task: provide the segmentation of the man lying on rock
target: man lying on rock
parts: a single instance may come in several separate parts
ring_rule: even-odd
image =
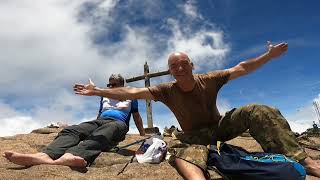
[[[138,111],[138,100],[122,100],[122,101],[110,98],[102,97],[100,111],[97,119],[92,121],[84,122],[78,125],[74,125],[64,128],[53,141],[42,152],[33,154],[25,154],[9,151],[4,152],[3,156],[10,161],[16,164],[28,166],[44,164],[57,165],[61,165],[73,167],[84,167],[90,165],[99,155],[103,151],[109,150],[115,146],[121,141],[125,139],[125,136],[129,129],[129,122],[132,113],[136,125],[141,136],[145,135],[141,117]],[[117,89],[124,86],[124,79],[119,73],[118,75],[112,74],[109,79],[108,89]],[[93,87],[94,83],[90,80],[88,87]]]

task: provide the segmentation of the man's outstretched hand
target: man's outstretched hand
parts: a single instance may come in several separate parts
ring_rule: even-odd
[[[73,88],[75,93],[76,94],[88,96],[92,96],[95,95],[95,90],[94,92],[95,85],[89,77],[89,83],[87,85],[81,84],[75,84]]]
[[[288,44],[284,42],[280,43],[276,45],[271,45],[273,44],[269,41],[267,42],[268,50],[268,55],[272,58],[276,58],[280,56],[285,53],[288,49]]]

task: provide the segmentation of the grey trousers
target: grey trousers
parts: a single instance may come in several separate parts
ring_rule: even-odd
[[[128,131],[128,127],[125,123],[121,121],[109,120],[98,119],[92,121],[84,122],[78,125],[74,125],[67,127],[61,131],[58,135],[43,151],[44,153],[48,154],[51,158],[55,160],[59,158],[66,153],[70,153],[76,156],[79,156],[83,158],[87,161],[89,165],[97,158],[102,151],[106,151],[117,145],[121,141],[125,139],[125,136]]]

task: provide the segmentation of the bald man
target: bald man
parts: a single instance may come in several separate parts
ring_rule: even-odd
[[[303,164],[309,174],[320,177],[320,162],[311,159],[299,145],[287,122],[278,109],[264,105],[252,104],[232,110],[221,116],[216,105],[217,94],[223,85],[230,81],[253,72],[271,60],[278,57],[287,51],[288,47],[287,43],[281,43],[276,45],[268,44],[268,51],[260,56],[242,62],[231,68],[218,71],[214,71],[203,74],[193,74],[194,65],[191,61],[187,54],[181,52],[173,53],[168,57],[168,64],[170,73],[176,79],[174,81],[147,88],[129,88],[103,89],[93,86],[75,84],[74,89],[76,94],[91,96],[103,96],[115,99],[148,99],[162,102],[169,107],[176,117],[183,131],[183,133],[177,135],[177,139],[171,141],[168,145],[174,156],[173,160],[179,173],[186,179],[204,179],[208,178],[206,171],[207,166],[208,150],[206,146],[209,144],[215,144],[216,141],[226,141],[234,138],[249,129],[250,134],[260,143],[265,152],[281,153],[293,158]]]

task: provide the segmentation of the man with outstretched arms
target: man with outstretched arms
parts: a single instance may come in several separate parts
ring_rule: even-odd
[[[233,67],[227,69],[216,71],[212,71],[205,74],[193,74],[194,65],[186,53],[180,52],[171,53],[168,59],[169,72],[176,80],[147,88],[129,88],[103,89],[90,85],[83,85],[75,84],[74,89],[76,94],[91,96],[102,96],[115,99],[148,99],[162,102],[169,107],[176,117],[184,133],[179,134],[176,139],[169,142],[169,148],[174,154],[174,162],[179,173],[186,179],[206,179],[206,173],[208,154],[207,144],[213,144],[217,141],[226,141],[236,137],[249,129],[250,134],[254,137],[261,146],[265,152],[280,153],[290,157],[298,161],[303,164],[309,174],[320,177],[320,162],[317,160],[312,160],[299,145],[285,118],[283,117],[278,109],[264,105],[254,104],[232,109],[225,114],[225,116],[221,116],[217,108],[216,103],[217,95],[222,86],[232,80],[251,73],[270,61],[280,56],[288,50],[288,43],[282,43],[275,45],[268,43],[268,51],[257,57],[243,61]]]

